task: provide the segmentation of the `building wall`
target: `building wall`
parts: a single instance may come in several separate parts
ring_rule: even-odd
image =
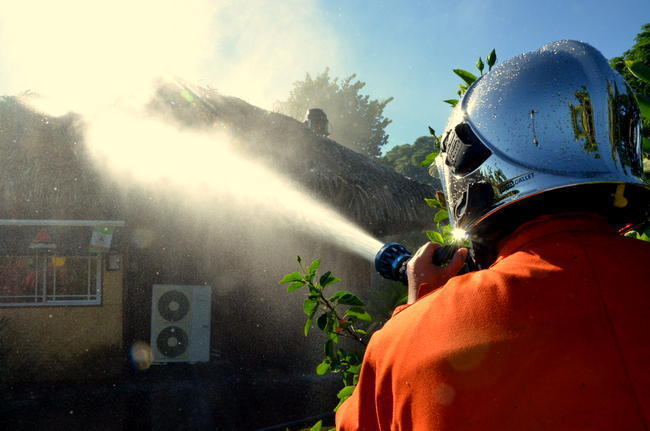
[[[108,376],[121,371],[123,358],[122,349],[123,315],[123,278],[122,271],[107,271],[103,268],[102,304],[95,306],[68,306],[8,307],[0,308],[0,316],[9,319],[8,327],[4,332],[2,341],[11,349],[9,357],[10,364],[23,375],[20,379],[53,380]]]

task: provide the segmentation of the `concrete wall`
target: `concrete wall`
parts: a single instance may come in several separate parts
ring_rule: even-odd
[[[10,348],[9,363],[16,368],[19,380],[53,380],[108,376],[120,371],[122,366],[123,300],[123,279],[122,270],[109,272],[103,269],[102,304],[94,306],[70,306],[6,307],[0,308],[0,317],[9,318],[8,328],[3,332],[1,342]]]

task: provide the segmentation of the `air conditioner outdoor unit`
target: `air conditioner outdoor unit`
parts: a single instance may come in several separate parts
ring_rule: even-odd
[[[151,329],[151,345],[153,352],[153,363],[184,362],[208,362],[210,351],[211,309],[211,286],[161,285],[154,285],[152,296]]]

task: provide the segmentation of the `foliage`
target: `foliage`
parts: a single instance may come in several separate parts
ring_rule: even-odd
[[[379,159],[381,163],[390,167],[395,171],[405,176],[422,183],[438,186],[439,182],[429,175],[426,168],[423,168],[422,160],[430,154],[432,149],[436,149],[440,146],[437,136],[423,136],[416,139],[414,143],[395,146],[382,157]]]
[[[345,146],[355,151],[373,158],[380,156],[382,147],[387,144],[389,136],[386,132],[386,127],[393,121],[383,116],[383,111],[387,104],[392,101],[392,97],[381,100],[371,100],[368,95],[359,94],[366,84],[356,79],[355,74],[343,79],[329,77],[329,68],[314,78],[307,74],[304,80],[295,82],[289,96],[288,100],[276,103],[278,111],[302,121],[307,110],[311,108],[320,108],[324,110],[332,126],[332,139]]]
[[[646,225],[644,229],[644,230],[639,231],[635,231],[633,230],[626,233],[625,236],[644,241],[649,242],[650,242],[650,226]]]
[[[636,43],[620,57],[615,57],[610,60],[610,65],[616,70],[623,75],[635,94],[640,106],[643,118],[643,127],[642,132],[645,156],[650,158],[650,79],[649,75],[650,65],[650,24],[643,24],[641,31],[635,38]]]
[[[453,72],[462,79],[464,83],[459,84],[459,88],[456,93],[459,97],[466,92],[469,87],[478,79],[473,73],[463,69],[453,69]],[[487,55],[486,59],[488,67],[488,71],[490,71],[496,63],[497,57],[495,49],[494,49]],[[480,56],[475,65],[481,76],[483,74],[485,64]],[[443,101],[454,107],[458,103],[458,99],[448,99]]]
[[[332,285],[341,281],[329,271],[325,272],[319,277],[317,276],[321,263],[320,259],[315,259],[306,269],[299,255],[297,259],[299,271],[287,274],[280,280],[279,284],[288,284],[287,292],[301,291],[305,293],[306,298],[303,304],[303,311],[308,316],[303,330],[305,337],[310,333],[314,319],[318,327],[326,336],[326,340],[323,346],[324,359],[316,368],[316,374],[336,373],[341,374],[344,386],[337,395],[340,401],[335,410],[350,396],[358,380],[363,352],[359,353],[345,350],[339,346],[339,338],[347,338],[360,345],[365,349],[367,333],[365,329],[373,320],[372,316],[367,312],[365,304],[355,295],[348,291],[337,291],[330,295],[325,293],[326,289]]]

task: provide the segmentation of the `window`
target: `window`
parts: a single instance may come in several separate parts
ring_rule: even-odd
[[[102,267],[102,257],[97,255],[77,256],[60,256],[42,253],[26,256],[0,256],[0,306],[21,306],[32,305],[36,306],[71,305],[92,305],[101,303]]]

